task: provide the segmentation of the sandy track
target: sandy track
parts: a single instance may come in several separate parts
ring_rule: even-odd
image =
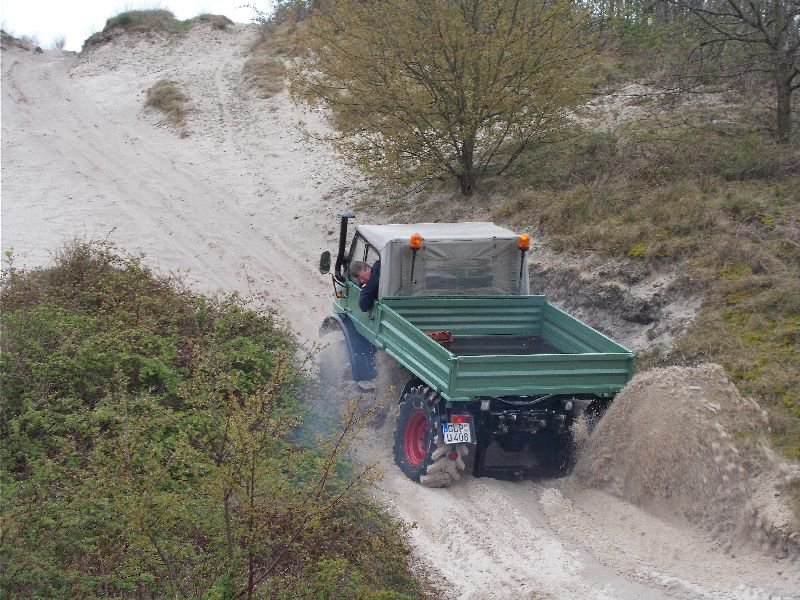
[[[2,156],[3,184],[3,249],[13,248],[20,264],[42,264],[48,253],[75,236],[110,238],[130,252],[143,252],[164,271],[188,271],[188,281],[204,291],[233,290],[246,294],[265,291],[304,339],[316,339],[319,311],[327,308],[327,286],[315,269],[321,249],[329,247],[335,212],[353,202],[349,195],[332,199],[334,190],[358,188],[358,177],[335,162],[331,153],[307,143],[296,124],[302,120],[314,126],[317,115],[297,109],[283,95],[271,101],[255,102],[240,85],[244,51],[252,32],[224,33],[207,29],[178,42],[124,43],[98,48],[87,57],[8,50],[3,55]],[[189,137],[181,140],[154,110],[143,111],[144,91],[163,77],[175,80],[192,98],[193,113],[188,120]]]
[[[242,83],[242,69],[253,30],[245,28],[222,32],[199,28],[182,39],[119,40],[82,56],[4,49],[2,65],[2,249],[14,248],[19,265],[43,265],[64,240],[80,237],[112,239],[128,251],[143,253],[163,271],[185,271],[188,282],[201,291],[234,290],[246,294],[263,292],[303,339],[314,342],[318,325],[329,304],[329,283],[315,271],[320,250],[335,248],[336,211],[352,206],[362,182],[325,146],[306,142],[297,123],[322,128],[318,114],[292,106],[285,95],[262,101]],[[407,480],[393,465],[388,445],[375,435],[366,453],[386,471],[376,494],[398,516],[418,524],[411,534],[420,561],[426,563],[447,597],[468,599],[675,598],[748,599],[800,598],[798,564],[768,557],[744,544],[724,553],[712,538],[682,522],[660,518],[602,492],[583,488],[571,480],[516,483],[466,477],[463,484],[447,490],[425,489]],[[163,77],[176,81],[192,99],[193,112],[186,123],[190,136],[182,140],[155,112],[143,110],[144,90]]]

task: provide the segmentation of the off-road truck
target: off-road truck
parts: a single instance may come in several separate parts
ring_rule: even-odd
[[[459,478],[471,446],[473,476],[507,476],[521,472],[517,465],[488,466],[486,449],[497,443],[503,453],[532,452],[541,468],[563,470],[569,467],[572,425],[581,414],[598,415],[633,375],[634,353],[549,303],[543,295],[530,295],[527,262],[530,238],[488,222],[357,225],[348,248],[348,222],[355,217],[351,212],[341,214],[339,246],[332,274],[330,252],[323,252],[319,271],[333,275],[333,314],[323,320],[321,336],[339,336],[349,356],[348,376],[363,385],[376,377],[375,353],[383,351],[409,376],[398,395],[399,409],[394,432],[394,461],[409,478],[428,486],[445,486]],[[349,276],[348,267],[355,260],[371,264],[381,259],[377,301],[367,313],[359,308],[360,284]]]

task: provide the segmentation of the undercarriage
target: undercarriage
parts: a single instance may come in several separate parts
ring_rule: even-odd
[[[467,412],[471,415],[475,430],[472,472],[474,477],[490,477],[508,479],[516,479],[528,476],[545,475],[550,476],[564,474],[571,466],[573,455],[571,427],[576,417],[583,413],[594,400],[568,396],[545,395],[541,396],[483,397],[467,403],[448,402],[448,411],[451,415]]]

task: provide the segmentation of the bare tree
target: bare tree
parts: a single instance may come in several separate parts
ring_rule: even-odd
[[[702,27],[702,40],[696,50],[701,55],[707,50],[713,48],[720,51],[726,47],[734,47],[743,53],[746,60],[739,63],[739,73],[759,73],[769,75],[776,92],[775,129],[779,140],[789,144],[792,132],[792,95],[800,86],[800,0],[666,0],[685,10],[698,19]]]

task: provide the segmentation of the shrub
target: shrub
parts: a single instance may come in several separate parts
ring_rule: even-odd
[[[302,416],[306,381],[294,360],[296,345],[271,311],[256,312],[236,295],[215,298],[193,295],[174,279],[155,276],[139,258],[121,256],[109,243],[79,242],[58,253],[53,267],[20,272],[12,264],[3,272],[0,362],[0,441],[0,521],[2,525],[0,587],[10,597],[230,597],[245,595],[295,598],[322,586],[331,596],[417,598],[421,590],[409,574],[403,527],[389,520],[364,498],[370,475],[343,463],[343,453],[356,429],[348,422],[334,443],[317,448],[291,443]]]
[[[152,107],[164,113],[172,123],[179,125],[184,123],[187,112],[186,106],[188,102],[188,98],[179,88],[177,82],[166,80],[160,80],[147,90],[147,97],[144,105]]]
[[[210,24],[213,29],[225,30],[234,23],[228,17],[221,15],[205,14],[201,14],[190,21],[195,22],[206,23]]]
[[[284,82],[286,70],[282,62],[273,57],[260,52],[249,58],[244,67],[244,72],[248,80],[254,84],[260,91],[261,98],[268,98],[273,96],[283,90],[285,86]]]

